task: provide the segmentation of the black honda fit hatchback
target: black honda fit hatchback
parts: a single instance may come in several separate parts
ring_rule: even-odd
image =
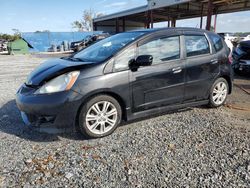
[[[228,94],[232,92],[232,73],[230,64],[228,59],[229,51],[224,42],[217,34],[203,30],[187,28],[170,28],[168,29],[155,29],[126,32],[115,35],[100,41],[72,56],[48,61],[36,68],[28,77],[25,83],[21,86],[16,95],[16,101],[25,123],[40,128],[59,128],[64,129],[68,127],[76,126],[85,136],[94,138],[101,137],[111,134],[121,122],[143,117],[169,110],[180,108],[207,104],[213,107],[218,107],[224,104]]]

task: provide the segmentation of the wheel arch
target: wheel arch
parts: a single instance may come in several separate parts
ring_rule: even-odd
[[[229,88],[228,94],[231,94],[232,92],[232,86],[233,84],[231,79],[230,76],[226,75],[221,75],[221,78],[223,78],[227,81]]]
[[[78,109],[77,112],[75,120],[75,127],[77,127],[79,123],[79,115],[81,111],[83,105],[88,101],[97,96],[102,95],[107,95],[113,97],[116,101],[117,99],[117,101],[121,107],[122,113],[122,120],[127,120],[126,105],[126,104],[123,98],[118,94],[114,92],[110,91],[97,91],[95,92],[90,94],[84,98],[81,102],[81,104]]]

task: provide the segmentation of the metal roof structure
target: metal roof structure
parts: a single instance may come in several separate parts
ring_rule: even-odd
[[[167,21],[169,26],[175,27],[176,20],[182,20],[184,19],[201,17],[201,28],[202,26],[202,19],[204,16],[208,16],[207,27],[205,28],[209,29],[211,25],[211,16],[214,15],[228,13],[250,10],[250,0],[167,0],[148,0],[148,5],[142,6],[124,11],[100,17],[93,20],[95,30],[107,29],[111,29],[115,32],[125,31],[130,30],[136,27],[152,28],[154,23]]]
[[[94,19],[94,22],[98,22],[112,19],[119,17],[122,17],[135,14],[139,14],[148,10],[148,6],[146,5],[138,7],[123,11],[116,13],[111,14],[109,15],[105,15],[101,17],[97,18]]]

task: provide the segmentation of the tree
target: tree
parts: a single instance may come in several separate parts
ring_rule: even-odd
[[[83,31],[83,26],[81,22],[79,21],[74,21],[72,24],[72,28],[77,29],[79,31]]]
[[[85,10],[83,13],[83,17],[82,21],[83,29],[86,31],[93,31],[93,20],[94,14],[92,10],[90,8],[89,12],[88,10]]]
[[[17,39],[20,39],[20,35],[14,35],[4,34],[0,34],[0,39],[3,39],[7,41],[13,41]]]
[[[7,41],[13,41],[21,38],[21,34],[20,30],[16,29],[12,29],[12,31],[15,33],[13,35],[5,34],[1,34],[0,32],[0,39],[3,39]]]
[[[95,17],[99,17],[105,15],[101,13],[97,13],[97,15],[93,10],[89,9],[91,10],[84,10],[82,18],[80,21],[74,21],[72,24],[72,26],[73,28],[78,30],[79,31],[93,31],[93,18]]]
[[[14,35],[21,35],[21,33],[19,29],[14,29],[16,28],[12,29],[12,30],[14,33]]]
[[[215,30],[214,26],[211,26],[210,29],[210,31],[215,32]]]

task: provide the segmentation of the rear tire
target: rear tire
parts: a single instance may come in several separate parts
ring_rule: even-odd
[[[215,108],[221,106],[225,103],[227,96],[229,92],[229,89],[227,81],[223,78],[218,78],[214,83],[211,88],[210,91],[209,102],[209,106]]]
[[[98,138],[103,137],[109,135],[114,132],[117,127],[120,123],[121,122],[122,112],[121,107],[117,100],[110,96],[106,95],[99,95],[94,97],[87,102],[83,105],[79,115],[79,127],[80,131],[85,137],[92,138]]]

